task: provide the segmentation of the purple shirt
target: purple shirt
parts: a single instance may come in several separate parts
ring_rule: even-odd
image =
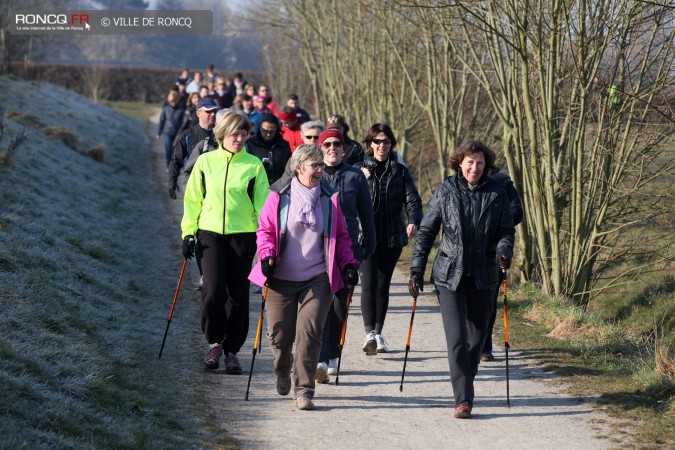
[[[282,280],[293,281],[305,281],[326,272],[326,267],[323,246],[323,238],[324,228],[321,201],[316,202],[314,212],[316,219],[316,225],[314,230],[307,228],[301,223],[295,222],[300,206],[300,199],[291,188],[288,216],[287,230],[283,252],[275,270],[274,277]]]

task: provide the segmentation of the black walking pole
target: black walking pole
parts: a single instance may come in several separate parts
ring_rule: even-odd
[[[342,353],[343,348],[345,339],[347,325],[347,321],[350,304],[354,286],[348,285],[348,291],[346,301],[346,307],[344,319],[342,325],[341,336],[339,346],[339,353],[337,369],[336,377],[335,382],[336,386],[339,385],[339,377],[341,361]]]
[[[401,380],[400,388],[399,389],[401,393],[403,389],[403,384],[408,355],[410,348],[410,344],[412,332],[414,317],[416,308],[417,296],[413,296],[412,310],[409,329],[406,346],[405,353],[403,369]]]
[[[504,337],[505,341],[504,344],[505,350],[506,372],[506,382],[507,404],[510,408],[509,376],[509,369],[508,354],[510,346],[509,345],[508,317],[507,296],[507,283],[505,270],[503,270],[504,274],[503,285],[503,292],[504,296],[503,300],[504,304]]]
[[[162,353],[164,347],[172,317],[178,296],[183,277],[186,267],[187,261],[187,257],[183,263],[178,283],[176,288],[175,293],[169,315],[166,328],[161,346],[158,359],[161,359]]]
[[[251,367],[249,373],[248,383],[245,398],[246,402],[248,400],[249,392],[252,376],[255,358],[256,354],[259,349],[258,347],[261,346],[261,336],[263,320],[265,304],[266,299],[268,291],[268,285],[266,282],[263,288],[261,306],[255,340],[253,348],[252,355]]]

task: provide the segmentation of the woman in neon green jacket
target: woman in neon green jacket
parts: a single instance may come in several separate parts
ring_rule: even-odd
[[[256,249],[256,233],[259,215],[267,198],[269,182],[261,160],[246,151],[245,144],[253,125],[243,112],[231,111],[224,114],[214,127],[214,135],[219,145],[219,149],[200,155],[189,178],[184,197],[184,213],[182,221],[183,255],[189,259],[195,254],[200,259],[203,275],[201,327],[210,346],[203,364],[206,369],[213,370],[219,367],[221,354],[225,353],[225,372],[231,374],[241,374],[241,366],[236,355],[244,343],[248,334],[249,288],[248,275]]]

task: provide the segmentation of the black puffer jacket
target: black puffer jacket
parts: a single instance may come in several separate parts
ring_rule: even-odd
[[[343,162],[349,165],[354,166],[358,163],[364,161],[365,154],[363,148],[357,141],[353,140],[346,136],[345,137],[345,142],[344,151]]]
[[[389,248],[403,247],[407,245],[408,241],[406,229],[408,224],[414,224],[419,227],[423,216],[421,199],[414,182],[408,169],[403,165],[396,162],[394,157],[390,157],[387,162],[387,167],[383,179],[379,182],[374,174],[376,162],[371,156],[366,155],[363,162],[358,163],[354,166],[360,169],[367,168],[370,175],[366,175],[368,183],[376,217],[376,233],[378,242],[386,241]],[[386,221],[379,221],[377,216],[383,212],[386,216]],[[403,221],[402,214],[404,207],[407,215],[407,223]]]
[[[259,129],[257,134],[247,140],[246,145],[247,151],[262,160],[267,174],[270,185],[282,177],[287,163],[291,156],[291,150],[288,142],[284,140],[280,131],[275,134],[274,138],[269,141],[264,140]]]
[[[443,286],[451,290],[456,290],[462,276],[474,276],[478,290],[494,289],[498,284],[498,255],[512,256],[515,232],[509,201],[504,187],[496,180],[483,176],[473,191],[469,190],[465,180],[460,174],[446,178],[436,190],[427,207],[414,247],[410,272],[418,272],[423,274],[429,253],[441,227],[443,231],[438,253],[433,265],[431,279],[434,284]]]

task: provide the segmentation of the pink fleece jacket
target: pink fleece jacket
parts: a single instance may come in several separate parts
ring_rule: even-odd
[[[328,253],[325,258],[331,291],[334,293],[344,287],[342,272],[347,264],[359,264],[354,257],[351,248],[352,242],[347,230],[346,223],[339,204],[338,193],[331,195],[333,211],[332,217],[331,236],[325,236],[324,248]],[[258,261],[249,275],[249,280],[260,286],[265,285],[266,279],[261,270],[261,261],[268,257],[276,258],[284,255],[279,255],[279,244],[281,240],[279,223],[278,223],[280,196],[277,192],[271,191],[259,217],[259,224],[257,234],[257,241]]]

